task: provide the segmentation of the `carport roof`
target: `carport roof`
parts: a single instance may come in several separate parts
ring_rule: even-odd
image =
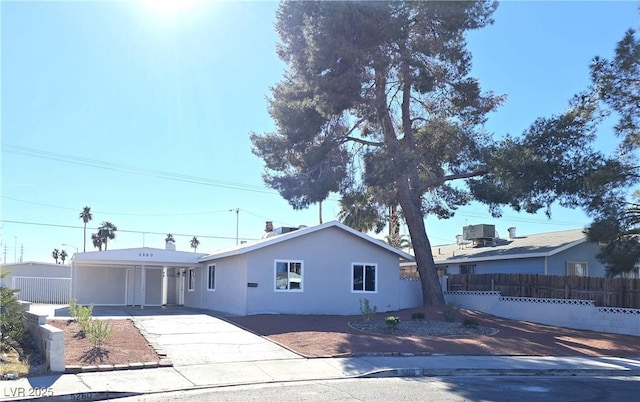
[[[119,249],[78,253],[74,254],[73,261],[77,264],[105,264],[128,265],[134,264],[143,265],[193,265],[198,263],[199,258],[207,254],[199,253],[143,247],[141,248]]]

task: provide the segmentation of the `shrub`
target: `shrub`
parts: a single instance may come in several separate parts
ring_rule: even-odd
[[[400,322],[400,318],[396,316],[388,316],[385,318],[385,322],[389,329],[393,331],[394,330],[396,329]]]
[[[449,304],[443,314],[444,316],[444,320],[447,322],[455,322],[458,313],[458,309],[455,305],[451,304]]]
[[[478,327],[479,323],[478,320],[477,320],[473,318],[467,318],[463,320],[463,326],[467,328],[474,328]]]
[[[364,298],[365,299],[360,299],[360,311],[364,321],[371,321],[376,313],[377,311],[377,307],[375,306],[371,307],[368,299]]]
[[[422,312],[416,312],[411,315],[411,319],[414,320],[424,320],[425,318],[425,314]]]
[[[86,336],[93,348],[99,349],[107,342],[113,331],[113,327],[108,321],[104,320],[98,320],[90,318],[85,330]]]
[[[24,326],[23,317],[24,310],[17,299],[16,294],[19,290],[5,287],[0,287],[0,346],[2,351],[6,351],[13,350],[22,356],[22,344],[27,340],[28,336],[27,332]]]
[[[79,317],[79,308],[83,306],[81,306],[77,304],[77,300],[75,299],[71,299],[69,303],[69,308],[70,314],[73,320],[77,322]]]
[[[82,331],[86,333],[89,325],[92,319],[93,304],[89,306],[78,306],[78,316],[77,321],[79,326]]]

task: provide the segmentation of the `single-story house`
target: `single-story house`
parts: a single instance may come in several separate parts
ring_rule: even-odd
[[[406,292],[407,285],[400,279],[399,265],[401,261],[414,261],[412,256],[340,223],[333,221],[311,227],[305,227],[265,237],[257,241],[240,245],[209,254],[194,253],[163,249],[143,248],[76,253],[72,260],[72,297],[82,304],[109,305],[154,305],[175,304],[241,315],[269,313],[312,314],[360,314],[360,299],[367,299],[381,311],[393,311],[419,303],[414,292],[420,292],[419,286],[412,284],[413,292]]]
[[[600,250],[599,244],[588,242],[582,229],[559,231],[521,236],[516,236],[515,228],[509,228],[508,239],[490,235],[495,232],[493,225],[476,225],[490,228],[479,228],[478,237],[474,237],[472,230],[470,235],[458,237],[456,243],[431,247],[435,263],[440,275],[455,274],[519,273],[526,274],[555,275],[560,276],[571,275],[601,277],[605,276],[605,267],[596,257]],[[415,263],[402,263],[402,270],[408,274],[415,270]]]

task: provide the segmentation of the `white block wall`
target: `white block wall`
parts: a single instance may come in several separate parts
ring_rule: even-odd
[[[45,357],[51,371],[56,372],[65,372],[64,333],[62,330],[48,324],[46,324],[46,315],[40,315],[28,312],[24,312],[24,321],[25,327],[34,339],[40,351]]]
[[[463,308],[480,311],[497,316],[517,320],[534,322],[562,327],[620,334],[640,336],[640,309],[627,309],[595,306],[593,301],[568,299],[542,299],[536,298],[502,297],[500,292],[445,291],[445,301],[459,306]]]

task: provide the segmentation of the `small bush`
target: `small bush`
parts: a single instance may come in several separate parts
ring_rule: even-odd
[[[424,320],[425,318],[425,314],[421,312],[416,312],[411,315],[411,319],[414,320]]]
[[[78,315],[77,322],[81,330],[86,333],[89,325],[90,325],[92,318],[93,305],[88,306],[78,306],[77,311]]]
[[[377,307],[375,306],[371,307],[370,304],[369,300],[365,298],[366,299],[360,299],[360,311],[364,321],[371,321],[375,315],[377,311]]]
[[[396,316],[388,316],[385,318],[385,322],[389,329],[391,330],[395,330],[399,324],[400,322],[400,318]]]
[[[69,303],[69,308],[70,314],[73,320],[77,322],[79,317],[79,308],[83,306],[81,306],[77,304],[77,300],[75,299],[71,299]]]
[[[16,294],[18,290],[4,287],[0,287],[0,351],[5,352],[13,350],[22,356],[23,352],[22,345],[28,338],[28,334],[24,326],[23,319],[24,311],[17,299]]]
[[[449,304],[443,314],[444,316],[444,320],[447,322],[455,322],[458,313],[458,309],[455,305],[451,304]]]
[[[479,323],[478,320],[477,320],[473,318],[467,318],[463,320],[463,323],[462,323],[465,328],[474,328],[478,327]]]
[[[102,320],[90,319],[87,325],[85,330],[86,336],[93,348],[99,349],[107,342],[113,331],[112,325],[106,320]]]

